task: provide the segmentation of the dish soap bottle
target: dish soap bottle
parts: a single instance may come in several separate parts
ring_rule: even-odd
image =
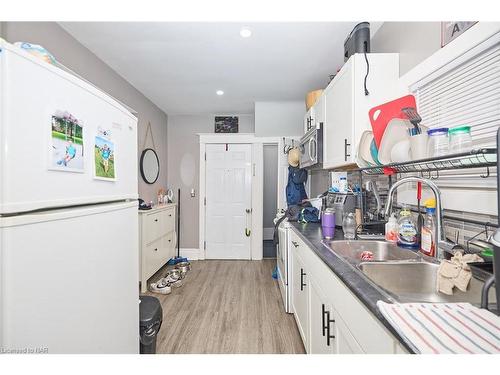
[[[408,206],[403,205],[399,215],[398,225],[397,244],[402,247],[412,249],[418,250],[418,245],[417,230],[416,225],[411,216],[411,212]]]
[[[434,198],[430,198],[423,203],[426,208],[426,215],[423,224],[421,234],[421,244],[420,251],[424,254],[430,256],[435,256],[436,248],[436,241],[435,236],[436,230],[435,219],[436,201]]]
[[[398,235],[397,237],[398,229],[398,222],[394,212],[390,217],[388,221],[385,225],[385,240],[392,243],[397,243]]]

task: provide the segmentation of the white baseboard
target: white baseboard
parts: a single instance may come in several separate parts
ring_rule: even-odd
[[[272,228],[263,228],[263,240],[272,240],[274,235],[274,227],[270,227]]]
[[[180,251],[180,256],[188,258],[188,260],[200,260],[204,259],[204,256],[203,256],[198,248],[181,248]]]

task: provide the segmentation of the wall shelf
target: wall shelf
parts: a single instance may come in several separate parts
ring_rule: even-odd
[[[457,169],[487,168],[487,174],[489,177],[489,168],[495,166],[497,161],[497,148],[482,148],[480,149],[475,149],[469,152],[454,154],[438,157],[429,158],[399,163],[392,163],[384,165],[367,167],[356,169],[367,175],[391,175],[401,173],[415,173],[450,170]]]

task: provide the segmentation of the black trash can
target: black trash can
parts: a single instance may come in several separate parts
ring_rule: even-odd
[[[157,335],[160,329],[162,322],[162,308],[158,299],[151,296],[140,296],[140,354],[156,354],[156,345]]]

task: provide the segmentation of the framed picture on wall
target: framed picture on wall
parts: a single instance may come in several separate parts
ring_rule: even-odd
[[[441,22],[441,47],[443,47],[462,34],[476,23],[478,21],[452,21],[450,22]]]
[[[216,116],[215,119],[215,133],[238,133],[238,116]]]

